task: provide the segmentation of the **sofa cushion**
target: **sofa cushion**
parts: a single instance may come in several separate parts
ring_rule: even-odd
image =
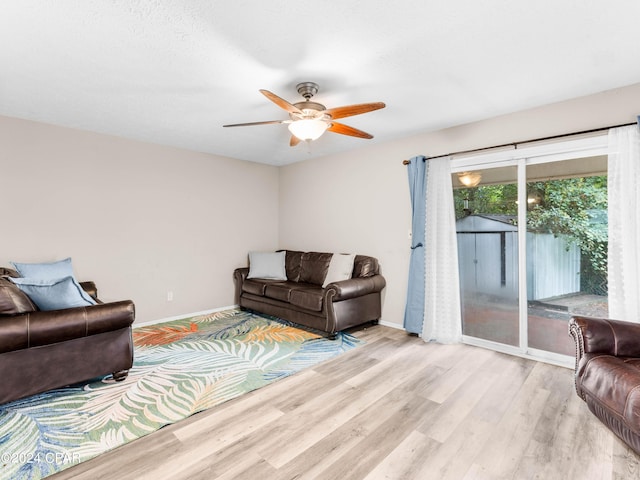
[[[25,293],[38,308],[43,311],[47,311],[87,306],[96,305],[96,301],[91,298],[80,286],[71,275],[63,278],[48,280],[25,278],[11,278],[11,281],[17,285],[20,290]]]
[[[16,315],[33,312],[37,310],[37,308],[25,293],[20,290],[16,285],[5,278],[0,278],[0,315]]]
[[[287,280],[285,265],[285,252],[249,252],[249,272],[246,278],[258,278],[278,280]]]
[[[355,254],[345,254],[333,253],[326,276],[322,286],[325,287],[331,283],[347,280],[351,278],[353,269]]]
[[[375,275],[379,273],[379,265],[377,259],[373,257],[366,256],[360,255],[356,255],[354,262],[354,268],[352,276],[353,278],[368,277]]]
[[[298,282],[300,279],[301,264],[303,252],[299,251],[293,251],[287,250],[286,252],[285,263],[287,279],[293,282]]]
[[[640,432],[640,421],[632,414],[637,413],[630,410],[630,398],[640,387],[640,366],[637,359],[629,359],[603,354],[584,354],[581,382],[581,388],[583,392],[595,399],[612,411],[623,417],[634,426],[636,431]]]
[[[305,283],[309,283],[320,286],[322,285],[326,276],[328,270],[332,255],[331,253],[307,252],[302,254],[301,263],[301,269],[299,281]]]
[[[0,277],[12,277],[16,278],[21,276],[19,274],[16,270],[5,267],[0,267]]]
[[[102,302],[98,301],[98,297],[97,288],[95,282],[91,281],[85,281],[83,282],[79,282],[80,285],[83,290],[92,298],[100,303]]]
[[[242,291],[255,295],[264,296],[267,283],[263,281],[259,280],[245,279],[242,285]]]
[[[289,302],[293,305],[309,310],[318,312],[322,311],[324,294],[323,296],[323,289],[319,287],[310,286],[306,288],[302,287],[291,290]]]
[[[298,285],[293,282],[285,282],[283,283],[275,283],[267,285],[265,291],[264,296],[270,298],[286,302],[290,302],[290,296],[293,286]]]

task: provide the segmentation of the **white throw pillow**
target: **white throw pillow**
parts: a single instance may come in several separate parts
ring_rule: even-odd
[[[255,278],[279,280],[287,280],[285,265],[285,259],[286,252],[249,252],[249,267],[250,269],[247,278]]]
[[[355,254],[342,254],[334,253],[331,259],[325,280],[322,286],[325,287],[331,283],[351,279],[354,265]]]

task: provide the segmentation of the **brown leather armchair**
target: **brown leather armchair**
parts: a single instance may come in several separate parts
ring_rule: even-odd
[[[590,317],[574,316],[569,323],[569,331],[575,340],[576,348],[575,384],[578,396],[584,400],[591,411],[609,428],[634,451],[640,454],[640,324],[622,321]]]
[[[0,404],[38,393],[106,375],[111,374],[116,381],[124,380],[133,363],[133,345],[131,327],[135,317],[135,308],[131,300],[103,304],[98,298],[94,282],[81,282],[81,287],[97,301],[98,305],[50,311],[40,311],[22,291],[6,278],[0,278],[0,370],[2,377],[0,384]],[[0,276],[19,276],[14,270],[0,267]]]

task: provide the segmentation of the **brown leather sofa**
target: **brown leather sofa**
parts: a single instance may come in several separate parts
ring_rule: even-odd
[[[591,411],[610,429],[633,450],[640,454],[640,324],[592,317],[574,316],[569,323],[569,330],[575,341],[576,349],[575,384],[578,396],[584,400]]]
[[[368,322],[377,323],[381,315],[381,292],[387,283],[380,273],[378,259],[368,256],[356,255],[351,279],[335,282],[322,287],[332,257],[332,253],[290,251],[286,251],[286,280],[268,280],[256,278],[247,278],[249,267],[239,268],[234,271],[235,290],[235,303],[243,308],[274,316],[327,333],[330,339],[334,339],[339,331]]]
[[[0,370],[3,378],[0,382],[0,404],[35,394],[105,375],[112,374],[116,381],[124,381],[133,362],[133,346],[131,328],[135,316],[134,303],[129,300],[103,304],[97,297],[97,290],[94,282],[80,282],[81,287],[97,301],[98,305],[50,311],[40,311],[23,292],[3,276],[18,276],[17,271],[0,267]]]

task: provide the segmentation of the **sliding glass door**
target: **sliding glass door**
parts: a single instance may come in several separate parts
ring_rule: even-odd
[[[573,355],[575,347],[567,332],[567,323],[572,314],[607,316],[607,174],[606,157],[592,157],[527,166],[527,266],[528,342],[530,348],[565,355]]]
[[[453,175],[454,193],[456,216],[456,224],[463,324],[463,334],[493,342],[515,346],[519,346],[518,251],[517,195],[517,171],[515,166],[491,169],[485,169],[459,176]],[[467,176],[481,182],[477,186],[465,187],[462,182],[467,182]]]
[[[548,154],[548,146],[544,155],[516,158],[512,154],[503,160],[488,157],[487,161],[475,159],[454,161],[453,178],[463,330],[466,342],[517,354],[521,354],[569,365],[575,348],[567,330],[567,321],[575,314],[607,316],[607,156],[592,154],[604,148],[580,149],[574,154]]]

